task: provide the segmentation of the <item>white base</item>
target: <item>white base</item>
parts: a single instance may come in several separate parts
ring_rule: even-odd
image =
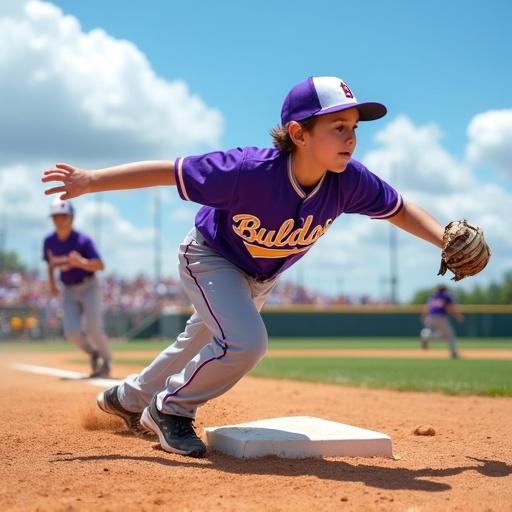
[[[295,417],[281,417],[242,424],[205,428],[209,446],[219,451],[240,458],[250,458],[274,455],[285,458],[300,458],[338,456],[348,456],[369,457],[376,456],[393,457],[391,440],[388,435],[344,424],[313,417],[299,416]]]

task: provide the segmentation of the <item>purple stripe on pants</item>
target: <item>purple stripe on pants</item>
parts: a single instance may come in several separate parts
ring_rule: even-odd
[[[190,264],[189,260],[187,257],[187,252],[192,242],[190,242],[185,249],[184,256],[187,262],[186,268],[190,275],[193,279],[199,289],[204,300],[207,306],[210,313],[217,324],[219,328],[222,335],[222,340],[225,340],[225,335],[222,328],[211,307],[205,295],[196,278],[193,274],[189,266]]]
[[[226,354],[227,350],[227,345],[223,345],[223,351],[222,355],[215,357],[209,359],[199,366],[195,371],[188,381],[171,393],[166,395],[163,401],[164,402],[170,397],[174,396],[180,391],[190,384],[198,373],[200,369],[210,362],[216,360],[223,358]]]
[[[219,356],[213,357],[209,359],[204,362],[197,368],[189,379],[181,386],[172,392],[167,394],[164,399],[163,402],[167,401],[167,399],[176,395],[179,391],[183,389],[190,384],[198,373],[200,369],[212,361],[217,360],[223,358],[226,354],[228,346],[225,340],[225,336],[224,332],[209,303],[204,293],[195,276],[194,276],[190,267],[190,262],[187,256],[187,252],[192,242],[190,242],[185,249],[184,256],[187,263],[186,268],[190,275],[193,279],[196,285],[200,291],[203,298],[207,306],[210,313],[217,324],[219,328],[222,335],[222,342],[223,353]]]

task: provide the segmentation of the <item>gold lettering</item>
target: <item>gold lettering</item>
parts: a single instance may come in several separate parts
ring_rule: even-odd
[[[235,223],[232,227],[235,233],[245,240],[251,242],[256,240],[257,234],[256,230],[260,227],[260,220],[256,217],[251,215],[245,214],[240,214],[233,217],[234,223],[239,222],[238,227]]]
[[[260,228],[256,233],[256,237],[255,235],[254,241],[259,242],[257,243],[263,244],[264,242],[264,237],[267,230],[264,228]]]
[[[286,219],[282,224],[277,233],[275,240],[275,246],[280,247],[287,245],[287,237],[293,228],[294,224],[294,219]]]
[[[254,257],[277,258],[304,251],[321,237],[333,223],[333,219],[328,219],[324,226],[320,225],[316,225],[311,229],[314,219],[314,215],[308,215],[302,227],[292,230],[295,224],[293,219],[287,219],[283,222],[278,230],[269,230],[261,226],[261,222],[259,218],[253,215],[247,214],[238,214],[232,217],[234,222],[232,226],[233,231],[245,241],[249,243],[254,242],[268,248],[257,251],[257,245],[251,246],[250,252]],[[300,246],[293,250],[271,249],[274,247],[282,247],[286,246],[293,247]],[[255,253],[262,254],[255,257]]]
[[[301,234],[301,228],[298,228],[291,233],[287,240],[287,245],[291,246],[292,247],[296,246],[298,242],[298,240]]]
[[[271,230],[269,231],[268,231],[263,241],[263,245],[264,245],[267,247],[272,247],[275,245],[274,238],[276,232],[275,230]]]
[[[317,241],[324,233],[324,228],[320,225],[316,225],[313,229],[308,237],[305,242],[306,245],[310,245]]]
[[[300,235],[298,240],[298,244],[301,245],[307,245],[307,243],[305,239],[308,231],[313,221],[313,215],[308,215],[303,226],[302,226]]]

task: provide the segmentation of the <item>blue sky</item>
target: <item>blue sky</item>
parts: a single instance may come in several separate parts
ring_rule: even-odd
[[[41,169],[63,159],[84,167],[115,164],[135,159],[166,158],[213,149],[270,144],[269,129],[278,123],[281,103],[290,86],[310,75],[335,75],[344,78],[360,100],[379,100],[388,106],[389,115],[376,122],[360,123],[356,157],[436,216],[442,224],[464,216],[485,228],[494,249],[494,263],[481,275],[460,285],[485,284],[512,267],[512,235],[503,220],[512,214],[512,66],[511,3],[506,0],[453,2],[360,1],[349,4],[337,1],[307,1],[131,2],[7,0],[0,5],[0,44],[11,51],[0,56],[0,94],[6,99],[0,125],[0,216],[8,222],[7,247],[18,250],[25,261],[35,264],[34,251],[49,226],[46,214],[48,204],[38,183]],[[348,216],[338,220],[332,230],[287,277],[328,292],[385,294],[388,271],[388,224]],[[100,197],[77,199],[77,224],[97,237],[109,269],[121,273],[152,272],[152,191],[107,193]],[[434,285],[439,255],[435,249],[400,232],[401,298],[405,301],[416,288]],[[175,273],[177,245],[191,225],[196,207],[179,201],[173,190],[163,190],[164,272]]]
[[[466,124],[474,114],[490,108],[507,108],[511,106],[512,67],[510,63],[512,48],[511,24],[512,4],[506,0],[450,2],[436,0],[428,2],[388,1],[361,1],[349,3],[336,1],[257,1],[182,2],[161,0],[148,2],[94,1],[83,2],[56,0],[65,12],[77,16],[85,31],[101,27],[114,37],[132,41],[146,54],[156,72],[169,80],[181,78],[210,105],[221,110],[227,122],[222,147],[269,144],[268,131],[278,120],[282,100],[290,86],[310,75],[336,75],[345,79],[360,98],[377,99],[388,105],[390,117],[404,112],[416,123],[436,122],[444,129],[446,146],[457,155],[464,145]],[[361,130],[359,145],[361,152],[366,149],[377,126],[370,124]]]

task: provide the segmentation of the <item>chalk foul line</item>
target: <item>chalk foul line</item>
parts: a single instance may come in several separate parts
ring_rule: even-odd
[[[89,378],[87,374],[74,371],[56,368],[52,368],[34,365],[18,363],[12,363],[8,366],[17,370],[32,373],[57,377],[64,379],[80,381],[96,387],[108,388],[114,385],[121,383],[123,381],[116,379],[94,378]]]

